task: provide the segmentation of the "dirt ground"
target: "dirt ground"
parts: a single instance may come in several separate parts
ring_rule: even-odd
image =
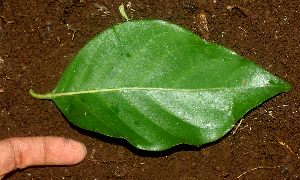
[[[15,0],[0,0],[0,119],[0,139],[18,136],[60,136],[78,140],[86,145],[88,152],[86,159],[78,165],[70,166],[33,167],[15,171],[5,177],[10,180],[17,179],[142,179],[300,179],[300,156],[299,85],[299,61],[300,37],[299,33],[300,5],[299,1],[276,0],[271,1],[259,0],[247,0],[243,1],[233,0],[175,0],[171,1],[161,0],[134,0],[128,1],[98,0],[45,0],[41,1]],[[124,21],[117,7],[123,3],[127,14],[132,19],[162,19],[186,28],[208,41],[228,47],[244,57],[254,62],[262,68],[291,84],[293,88],[289,92],[281,94],[265,102],[245,115],[236,131],[232,131],[219,141],[199,147],[181,145],[162,152],[150,152],[138,150],[123,140],[111,138],[74,127],[63,115],[51,100],[38,100],[31,97],[28,92],[32,87],[38,93],[51,92],[57,84],[62,74],[76,53],[93,37],[108,28]]]

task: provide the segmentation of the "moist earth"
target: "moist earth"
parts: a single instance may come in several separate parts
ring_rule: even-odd
[[[299,152],[300,154],[299,91],[299,17],[300,5],[299,1],[276,0],[271,1],[255,0],[240,1],[210,0],[175,0],[171,1],[159,0],[134,0],[130,1],[92,0],[66,0],[50,1],[0,0],[0,119],[0,139],[21,136],[58,136],[75,139],[87,145],[88,154],[84,161],[76,165],[68,166],[32,167],[12,172],[4,178],[9,180],[18,179],[300,179],[300,173]],[[186,145],[180,145],[161,152],[149,152],[136,149],[124,140],[111,138],[81,129],[71,124],[51,100],[38,100],[31,97],[28,92],[32,87],[39,93],[51,92],[57,84],[62,74],[76,53],[92,38],[106,29],[124,21],[118,8],[123,2],[128,18],[135,20],[144,19],[159,19],[171,22],[188,29],[207,41],[228,47],[243,57],[252,61],[262,68],[291,84],[293,88],[289,92],[280,94],[266,101],[245,115],[228,134],[216,142],[198,147]]]

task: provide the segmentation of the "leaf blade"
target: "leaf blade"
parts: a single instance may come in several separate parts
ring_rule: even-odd
[[[71,122],[82,128],[98,132],[113,137],[126,139],[137,148],[154,151],[164,150],[179,144],[199,145],[217,140],[233,128],[235,122],[251,109],[278,93],[287,91],[291,88],[289,84],[263,70],[250,61],[242,58],[232,51],[224,47],[206,42],[202,40],[188,30],[167,22],[158,20],[141,20],[122,23],[106,30],[90,41],[73,59],[53,92],[46,96],[52,99]]]

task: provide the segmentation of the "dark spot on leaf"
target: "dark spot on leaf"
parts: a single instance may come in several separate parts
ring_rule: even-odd
[[[128,57],[131,57],[131,54],[130,53],[126,53],[127,58]]]
[[[69,113],[71,113],[74,109],[74,104],[71,104],[70,106]]]

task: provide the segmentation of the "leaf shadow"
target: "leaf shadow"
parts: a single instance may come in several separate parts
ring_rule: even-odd
[[[229,136],[232,135],[232,131],[234,130],[236,126],[226,133],[225,135],[215,141],[198,146],[194,145],[182,144],[176,145],[168,149],[161,151],[152,151],[142,150],[137,148],[132,145],[126,140],[121,138],[117,138],[111,137],[95,132],[88,130],[83,129],[75,125],[69,121],[67,120],[70,126],[76,130],[80,133],[107,143],[114,145],[122,146],[126,148],[136,155],[143,157],[151,157],[156,158],[165,156],[169,156],[174,153],[182,151],[199,151],[202,149],[218,144]],[[256,110],[260,107],[262,107],[265,101],[259,105],[252,109],[247,112],[242,118],[248,115],[252,112]],[[242,120],[240,118],[237,122],[236,120],[236,125]],[[64,115],[65,119],[67,119]]]
[[[71,127],[78,131],[80,133],[86,135],[90,137],[95,138],[104,142],[114,145],[122,146],[126,148],[136,155],[143,157],[152,157],[156,158],[165,156],[169,156],[174,153],[182,151],[200,151],[200,150],[209,146],[214,145],[218,143],[224,139],[227,135],[228,133],[224,136],[216,141],[199,146],[184,144],[180,144],[172,147],[166,150],[160,151],[152,151],[142,150],[137,148],[132,145],[126,140],[121,138],[117,138],[111,137],[95,132],[83,129],[73,124],[68,121]]]

